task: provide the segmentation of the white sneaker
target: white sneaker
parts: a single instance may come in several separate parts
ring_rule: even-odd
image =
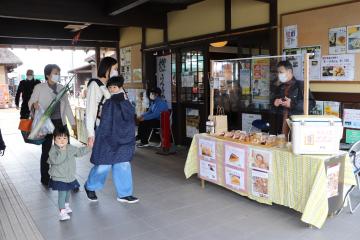
[[[59,220],[62,221],[69,220],[70,218],[70,217],[66,211],[66,209],[62,209],[60,212],[59,216]]]
[[[65,209],[67,214],[72,213],[72,209],[70,207],[69,203],[65,203]]]

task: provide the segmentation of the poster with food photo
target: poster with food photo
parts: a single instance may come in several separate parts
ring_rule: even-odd
[[[328,191],[328,198],[330,198],[338,195],[339,193],[339,179],[340,167],[340,163],[337,164],[332,166],[329,166],[327,169]]]
[[[321,79],[324,80],[333,81],[337,80],[344,81],[350,81],[354,80],[355,70],[355,58],[354,54],[345,54],[341,55],[333,55],[323,56],[322,59],[321,70],[322,74]]]
[[[252,195],[259,197],[268,198],[269,196],[269,175],[268,173],[256,170],[253,169],[251,173],[252,189]]]
[[[215,154],[216,142],[212,140],[202,139],[204,138],[199,138],[198,143],[199,155],[201,159],[204,159],[210,161],[215,161]]]
[[[250,150],[251,164],[252,168],[255,169],[262,171],[268,172],[271,171],[272,157],[272,152],[270,151],[262,150],[253,148],[253,149]]]
[[[213,182],[217,182],[217,167],[216,163],[207,161],[205,160],[200,160],[199,165],[199,174],[200,178],[205,179],[206,179]]]
[[[346,27],[341,27],[339,28],[333,28],[329,29],[329,54],[345,54],[346,52],[346,46],[347,32]]]
[[[246,180],[244,171],[238,170],[233,168],[225,167],[225,184],[229,187],[235,190],[246,192]]]
[[[232,145],[226,143],[224,144],[225,160],[225,165],[227,165],[235,167],[241,169],[246,169],[247,153],[247,147],[242,145]]]
[[[348,26],[347,29],[347,52],[350,53],[355,53],[360,52],[360,25],[354,25],[352,26]]]

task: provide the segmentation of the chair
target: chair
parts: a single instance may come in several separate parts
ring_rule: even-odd
[[[150,145],[154,147],[160,148],[162,143],[162,138],[161,129],[160,127],[158,128],[152,128],[151,132],[148,139],[149,144],[151,139],[154,133],[155,134],[159,134],[160,138],[160,143],[157,145]],[[171,112],[170,113],[169,119],[170,121],[170,132],[173,144],[175,142],[174,139],[173,133],[172,130],[172,115],[173,113],[171,109],[167,111]],[[160,125],[161,127],[161,122]]]
[[[349,151],[349,155],[351,159],[353,165],[354,173],[356,180],[357,185],[355,186],[351,186],[351,187],[346,194],[344,199],[344,203],[347,201],[351,213],[354,213],[360,205],[360,201],[358,201],[354,204],[355,201],[351,198],[354,198],[350,195],[357,189],[360,194],[360,176],[359,178],[360,170],[360,141],[358,141],[351,147]]]

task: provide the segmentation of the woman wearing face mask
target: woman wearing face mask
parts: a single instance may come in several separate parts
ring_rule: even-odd
[[[150,94],[149,99],[150,97],[151,103],[149,109],[146,113],[142,114],[142,116],[138,118],[139,123],[138,130],[138,135],[137,139],[141,141],[137,146],[138,147],[147,147],[148,145],[148,139],[152,128],[159,128],[160,126],[160,118],[161,112],[168,111],[168,107],[166,101],[164,101],[161,97],[161,90],[160,88],[156,88],[151,90],[150,89]]]
[[[100,123],[101,117],[102,107],[106,100],[111,97],[110,93],[106,87],[106,85],[109,79],[110,78],[118,75],[118,67],[117,60],[111,57],[106,57],[101,60],[98,69],[98,79],[91,79],[88,84],[87,88],[86,119],[85,118],[88,137],[88,146],[93,147],[96,135],[95,132]],[[103,169],[98,165],[94,165],[90,171],[87,182],[86,182],[84,187],[88,198],[91,201],[97,201],[98,199],[95,190],[99,189],[100,182],[98,179],[102,174]]]
[[[282,122],[277,129],[277,133],[282,133],[287,135],[289,132],[289,128],[285,120],[292,115],[303,115],[304,85],[303,81],[299,81],[294,78],[292,64],[288,61],[282,61],[277,64],[278,78],[278,86],[274,90],[274,94],[272,98],[272,102],[274,107],[280,118],[278,122]],[[316,105],[313,96],[311,92],[309,92],[309,109],[311,109]]]
[[[58,93],[63,87],[60,83],[60,68],[55,64],[50,64],[45,66],[44,71],[46,82],[36,85],[29,101],[29,108],[39,109],[40,107],[44,110],[48,109],[47,108]],[[55,108],[53,113],[50,118],[55,127],[55,128],[64,127],[66,128],[66,119],[68,119],[74,129],[75,124],[75,120],[69,102],[67,92],[62,98]],[[41,179],[41,183],[47,187],[50,179],[49,172],[49,165],[47,162],[53,138],[52,133],[46,136],[45,140],[42,145],[42,151],[40,165]]]

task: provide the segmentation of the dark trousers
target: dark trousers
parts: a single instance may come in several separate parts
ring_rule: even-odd
[[[45,138],[45,140],[42,145],[42,151],[40,164],[41,182],[46,185],[47,185],[50,179],[49,172],[48,174],[49,169],[49,165],[47,162],[49,156],[49,152],[51,148],[53,141],[53,136],[52,134],[48,134]],[[62,127],[64,126],[61,119],[53,119],[51,120],[55,127],[56,128]]]
[[[23,101],[21,105],[20,115],[20,119],[28,119],[30,116],[30,111],[28,105],[28,101]]]
[[[160,126],[160,120],[154,119],[150,120],[146,120],[139,123],[138,130],[138,134],[139,138],[141,141],[141,143],[146,144],[148,143],[148,139],[151,132],[152,128],[159,128]]]

